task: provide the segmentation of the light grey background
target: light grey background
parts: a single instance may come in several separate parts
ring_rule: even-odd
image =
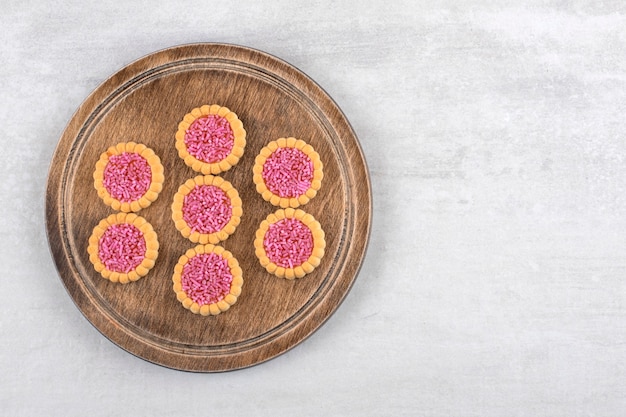
[[[623,1],[328,1],[162,2],[108,0],[91,4],[66,1],[3,1],[0,10],[0,256],[2,305],[0,309],[0,409],[5,416],[261,415],[568,416],[624,416],[626,405],[626,9]],[[62,287],[46,245],[43,202],[47,171],[57,140],[81,101],[112,73],[141,56],[177,44],[205,41],[236,43],[264,50],[294,64],[318,82],[341,106],[359,136],[371,172],[375,215],[368,255],[355,286],[335,315],[307,341],[276,359],[250,369],[222,374],[191,374],[166,369],[133,357],[107,340],[84,319]]]

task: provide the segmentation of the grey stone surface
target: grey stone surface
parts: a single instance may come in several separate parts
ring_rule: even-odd
[[[0,13],[0,180],[0,256],[2,305],[0,309],[0,408],[5,416],[99,416],[207,414],[242,415],[582,416],[622,416],[626,407],[626,139],[626,7],[622,1],[388,1],[160,2],[151,1],[45,2],[8,0]],[[43,203],[47,170],[56,144],[67,122],[85,97],[112,73],[145,54],[177,44],[206,41],[235,43],[261,49],[294,64],[316,80],[341,106],[360,138],[372,175],[375,216],[368,255],[354,288],[335,315],[307,341],[278,358],[249,369],[223,374],[190,374],[166,369],[135,358],[109,342],[84,319],[64,290],[46,246]]]

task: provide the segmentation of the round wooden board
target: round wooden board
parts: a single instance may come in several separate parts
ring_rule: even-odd
[[[142,58],[117,72],[93,92],[79,108],[62,135],[51,163],[46,198],[46,216],[49,245],[64,285],[79,309],[98,330],[120,347],[146,360],[175,369],[203,372],[225,371],[251,366],[279,355],[302,341],[322,325],[337,308],[353,284],[365,254],[371,223],[371,193],[369,175],[358,141],[346,118],[328,95],[308,77],[292,66],[268,54],[240,46],[217,44],[193,44],[167,49]],[[242,198],[244,211],[241,223],[234,234],[221,244],[239,260],[244,276],[243,291],[236,304],[228,311],[217,316],[198,316],[183,308],[172,290],[173,269],[180,255],[195,245],[177,231],[171,218],[172,199],[179,185],[197,174],[179,158],[174,145],[174,136],[179,122],[188,111],[203,104],[220,104],[236,112],[247,130],[247,143],[244,155],[238,164],[220,176],[234,184]],[[254,253],[253,239],[260,222],[277,208],[262,199],[251,180],[254,158],[268,141],[289,136],[300,138],[311,144],[321,156],[325,175],[319,194],[302,208],[320,222],[326,234],[327,251],[319,267],[304,278],[291,281],[271,276],[260,265]],[[161,159],[165,172],[163,191],[151,206],[138,212],[153,225],[160,242],[159,256],[155,266],[145,278],[127,285],[116,284],[102,278],[92,267],[87,254],[88,239],[95,225],[114,211],[100,200],[94,188],[92,175],[99,155],[113,144],[132,140],[150,146]]]

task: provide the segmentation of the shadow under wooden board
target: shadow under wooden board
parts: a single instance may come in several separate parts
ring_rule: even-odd
[[[364,258],[370,230],[372,206],[369,175],[357,137],[337,105],[316,83],[292,66],[266,53],[239,46],[219,44],[195,44],[170,48],[139,59],[110,77],[85,100],[69,123],[60,140],[51,163],[46,196],[46,218],[49,244],[63,283],[79,309],[102,334],[127,351],[149,361],[180,370],[211,372],[239,369],[271,359],[303,341],[325,322],[349,292]],[[216,316],[198,316],[183,308],[172,288],[173,269],[180,256],[195,245],[176,230],[171,215],[172,199],[180,184],[197,175],[178,155],[174,138],[178,125],[186,113],[204,104],[220,104],[236,112],[247,132],[245,152],[238,164],[220,176],[234,184],[243,202],[243,217],[235,233],[219,245],[233,253],[243,270],[244,283],[239,300],[230,310]],[[285,280],[265,272],[254,253],[253,238],[263,218],[277,210],[256,192],[252,177],[254,159],[269,141],[291,136],[305,140],[318,152],[324,165],[324,178],[318,195],[301,208],[319,220],[326,235],[326,251],[318,268],[301,279]],[[101,201],[93,185],[93,173],[100,154],[110,146],[127,141],[141,142],[154,150],[164,166],[165,180],[157,201],[137,213],[153,225],[161,245],[155,267],[144,278],[126,285],[109,282],[93,269],[87,252],[88,240],[97,222],[115,212]]]

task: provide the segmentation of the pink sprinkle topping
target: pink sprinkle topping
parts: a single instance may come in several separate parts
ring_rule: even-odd
[[[196,185],[184,198],[182,210],[184,220],[192,231],[202,233],[214,233],[223,229],[230,220],[232,215],[232,207],[230,199],[222,189],[213,185]]]
[[[103,175],[103,185],[112,197],[123,202],[131,202],[140,199],[148,190],[150,186],[152,178],[152,174],[150,166],[145,158],[136,153],[130,152],[124,152],[120,154],[110,156]]]
[[[181,277],[181,281],[182,289],[188,297],[201,306],[216,303],[229,294],[233,277],[228,265],[228,261],[218,254],[212,253],[203,253],[193,257],[184,265]]]
[[[143,233],[136,226],[125,223],[113,225],[108,227],[99,241],[98,254],[100,260],[108,270],[121,273],[127,273],[136,268],[144,260],[146,251],[146,242]]]
[[[299,266],[309,259],[313,251],[313,237],[310,228],[297,219],[290,218],[280,220],[270,225],[268,230],[265,235],[263,243],[265,251],[270,261],[281,267],[287,268],[291,268]]]
[[[272,193],[282,198],[290,198],[297,197],[303,194],[310,188],[313,177],[313,164],[310,158],[303,152],[296,148],[285,148],[281,147],[272,153],[266,160],[263,167],[262,176],[267,187]]]
[[[195,120],[186,131],[184,139],[185,144],[189,153],[197,159],[206,163],[216,163],[226,158],[232,150],[234,145],[234,134],[229,122],[226,118],[216,115],[209,115]]]

